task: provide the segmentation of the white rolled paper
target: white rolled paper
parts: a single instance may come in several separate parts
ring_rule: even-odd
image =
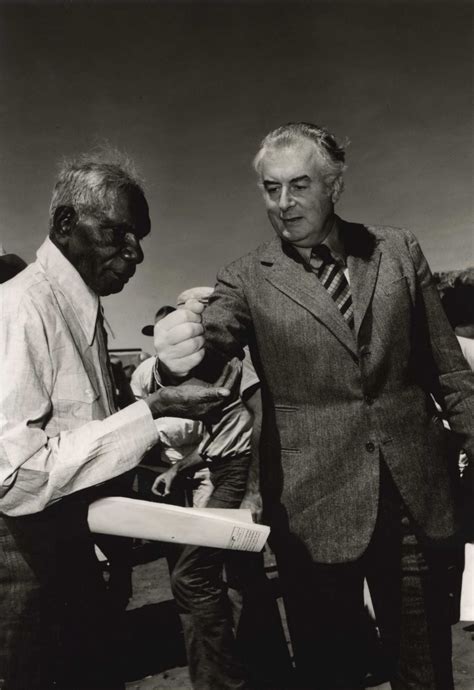
[[[91,531],[97,533],[151,540],[255,552],[261,551],[268,537],[270,530],[268,526],[253,523],[250,511],[237,509],[188,508],[121,497],[107,497],[94,502],[89,506],[88,523]]]

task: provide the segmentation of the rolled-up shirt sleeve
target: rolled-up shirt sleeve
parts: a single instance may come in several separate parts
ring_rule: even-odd
[[[158,430],[146,402],[139,401],[105,419],[88,421],[81,425],[76,418],[68,431],[68,419],[61,420],[62,429],[56,434],[50,435],[45,431],[53,415],[58,414],[53,408],[52,393],[57,373],[52,364],[48,336],[38,312],[24,305],[20,319],[3,319],[0,341],[0,513],[15,516],[37,512],[66,495],[95,485],[119,475],[136,466],[144,455],[158,441]]]

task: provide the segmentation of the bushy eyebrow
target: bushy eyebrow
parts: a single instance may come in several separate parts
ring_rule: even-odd
[[[301,182],[311,182],[311,178],[307,175],[303,175],[298,177],[297,177],[290,180],[290,184],[293,184]]]
[[[301,182],[305,182],[307,183],[311,182],[311,178],[307,175],[303,175],[291,179],[289,184],[296,184]],[[273,180],[265,180],[264,179],[263,184],[265,187],[271,185],[280,184],[280,182]]]
[[[150,230],[148,229],[144,232],[140,232],[131,225],[127,223],[114,222],[113,218],[104,215],[100,222],[100,227],[103,229],[116,229],[124,231],[126,233],[131,233],[135,235],[139,241],[141,240],[149,234]]]

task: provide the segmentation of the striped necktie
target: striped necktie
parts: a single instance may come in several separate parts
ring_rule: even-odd
[[[315,272],[322,284],[331,296],[350,328],[354,329],[354,313],[351,293],[349,284],[341,266],[334,258],[326,245],[319,245],[312,250],[311,254],[310,263],[311,269]]]

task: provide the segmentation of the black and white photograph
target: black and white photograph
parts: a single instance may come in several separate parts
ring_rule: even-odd
[[[461,0],[0,0],[0,690],[474,690],[474,237],[473,2]]]

